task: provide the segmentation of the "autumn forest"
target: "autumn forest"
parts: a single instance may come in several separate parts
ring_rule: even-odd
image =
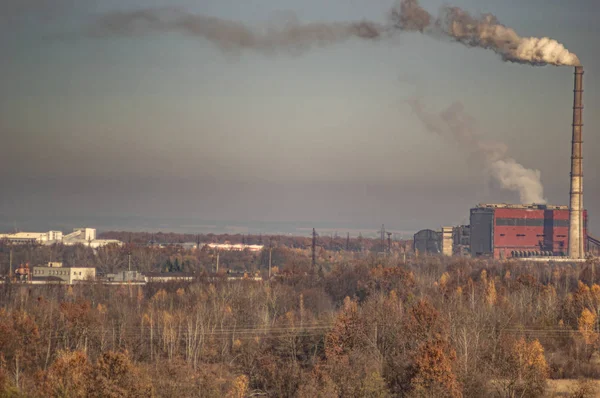
[[[181,271],[194,273],[194,281],[111,286],[92,282],[73,285],[33,285],[6,281],[0,288],[0,397],[482,397],[598,396],[595,380],[600,377],[599,333],[600,283],[594,264],[550,264],[402,255],[399,245],[385,255],[369,249],[344,250],[334,247],[319,247],[316,267],[312,267],[310,247],[278,243],[272,251],[273,275],[268,280],[266,251],[222,254],[220,274],[214,274],[212,254],[201,250],[136,246],[129,249],[134,269],[145,271]],[[122,249],[106,247],[94,251],[85,247],[33,247],[13,249],[14,261],[36,264],[51,260],[97,267],[99,274],[121,269],[127,264]],[[263,280],[228,280],[221,276],[229,269],[262,274]],[[0,249],[1,267],[8,263],[8,251]]]

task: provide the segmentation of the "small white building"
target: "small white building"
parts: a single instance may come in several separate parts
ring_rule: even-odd
[[[62,262],[50,262],[43,266],[35,266],[33,269],[32,278],[34,283],[37,281],[60,280],[68,284],[72,284],[79,281],[93,281],[96,277],[96,269],[91,267],[63,267]]]
[[[257,245],[235,244],[225,243],[223,244],[209,243],[205,245],[211,249],[217,250],[230,251],[241,251],[248,250],[252,252],[257,252],[261,251],[264,247],[263,245]]]

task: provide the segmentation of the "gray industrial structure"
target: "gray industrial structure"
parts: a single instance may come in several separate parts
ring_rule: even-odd
[[[583,123],[582,119],[583,109],[583,67],[577,66],[575,70],[573,117],[572,148],[571,165],[570,200],[569,241],[568,254],[571,259],[581,259],[585,258],[583,225],[583,178],[582,153],[582,129]]]
[[[417,232],[414,236],[414,248],[416,253],[421,254],[435,255],[454,256],[470,256],[470,225],[462,225],[453,227],[443,227],[438,231],[427,229]]]
[[[422,254],[441,254],[441,233],[430,229],[426,229],[418,232],[414,235],[414,246],[415,253]]]
[[[471,229],[470,225],[461,225],[453,228],[453,255],[458,256],[466,256],[470,255]]]

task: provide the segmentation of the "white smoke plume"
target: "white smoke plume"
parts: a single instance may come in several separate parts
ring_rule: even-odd
[[[580,59],[564,47],[564,45],[551,38],[520,37],[513,29],[503,26],[493,14],[486,14],[476,17],[457,7],[443,6],[439,17],[435,18],[420,6],[417,0],[403,0],[390,11],[390,20],[395,28],[406,31],[418,31],[434,36],[446,36],[466,46],[489,49],[497,53],[506,61],[535,65],[580,66]]]
[[[88,35],[96,37],[111,36],[130,36],[154,33],[177,32],[196,37],[206,39],[226,51],[248,49],[269,53],[281,50],[301,51],[314,46],[324,46],[356,38],[371,40],[379,38],[385,30],[383,26],[373,22],[365,21],[328,23],[320,22],[301,24],[293,17],[289,17],[276,24],[271,24],[261,29],[254,29],[238,22],[198,14],[194,14],[174,8],[155,8],[124,12],[114,12],[106,14],[99,18],[88,31]]]
[[[488,175],[497,181],[502,188],[519,194],[520,203],[527,204],[545,204],[546,200],[543,194],[543,186],[541,182],[541,175],[540,170],[528,169],[507,155],[508,149],[504,143],[483,140],[477,131],[474,119],[464,111],[464,106],[459,102],[455,102],[438,114],[429,113],[418,98],[407,100],[413,111],[429,132],[434,133],[452,142],[469,154],[475,166],[481,169]]]

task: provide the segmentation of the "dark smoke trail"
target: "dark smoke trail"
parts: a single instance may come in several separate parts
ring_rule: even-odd
[[[469,152],[476,167],[481,169],[487,174],[499,182],[502,188],[519,193],[521,203],[529,203],[543,204],[547,202],[544,198],[540,172],[538,170],[528,169],[507,155],[508,149],[504,143],[482,140],[476,128],[474,119],[466,113],[461,103],[455,102],[439,114],[433,114],[428,112],[418,98],[407,101],[415,114],[423,124],[427,130],[453,142],[460,148]]]
[[[437,19],[419,5],[418,0],[401,0],[390,12],[390,24],[386,26],[369,21],[327,23],[321,22],[302,24],[295,20],[288,20],[283,26],[266,28],[261,30],[253,29],[241,23],[203,15],[193,14],[175,8],[159,8],[104,14],[88,32],[91,36],[132,35],[166,32],[178,32],[208,40],[225,50],[251,49],[263,52],[273,52],[279,50],[304,50],[313,46],[325,46],[355,38],[373,40],[393,31],[417,31],[434,36],[446,36],[466,46],[490,49],[498,54],[506,61],[538,65],[560,65],[579,66],[580,62],[577,56],[566,49],[561,43],[549,38],[521,37],[512,29],[501,24],[491,13],[476,17],[457,7],[443,7],[440,15]]]
[[[497,53],[506,61],[536,65],[579,66],[580,62],[577,56],[566,49],[563,44],[549,38],[521,37],[512,29],[501,24],[493,14],[485,14],[477,18],[457,7],[443,7],[439,18],[434,18],[418,4],[418,0],[401,0],[398,6],[393,8],[390,13],[390,20],[397,29],[407,31],[418,31],[435,36],[446,36],[466,46],[489,49]]]
[[[281,26],[277,27],[273,26],[258,30],[253,29],[241,23],[208,16],[193,14],[171,8],[161,8],[159,9],[147,9],[129,12],[115,12],[104,15],[93,26],[88,33],[93,36],[125,36],[167,32],[178,32],[208,40],[225,50],[251,49],[264,52],[270,52],[287,49],[302,50],[314,46],[324,46],[344,41],[353,38],[372,40],[379,38],[385,29],[382,25],[367,21],[340,23],[325,23],[321,22],[301,24],[294,20],[288,20]]]

